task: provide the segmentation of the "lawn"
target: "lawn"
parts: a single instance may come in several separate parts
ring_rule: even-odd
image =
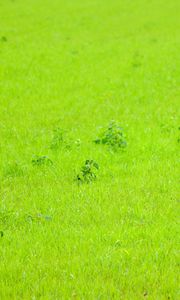
[[[102,300],[179,299],[178,286],[179,277],[178,218],[178,154],[180,138],[179,122],[180,78],[180,0],[5,0],[0,0],[0,299],[5,300],[56,300],[67,299]],[[112,133],[111,123],[115,128]]]

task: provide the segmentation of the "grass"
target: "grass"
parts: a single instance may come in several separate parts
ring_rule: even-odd
[[[0,220],[0,299],[124,299],[179,299],[178,286],[178,175],[177,156],[179,145],[179,103],[180,95],[178,87],[180,72],[179,0],[159,0],[111,0],[78,0],[74,1],[56,0],[9,0],[0,2]],[[93,143],[100,131],[99,127],[106,128],[111,120],[117,121],[123,128],[127,142],[127,148],[115,151],[107,145]],[[96,180],[79,184],[75,180],[86,160],[93,160],[99,165]]]

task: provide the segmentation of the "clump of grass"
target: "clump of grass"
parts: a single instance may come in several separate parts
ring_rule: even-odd
[[[12,228],[16,228],[20,227],[23,223],[23,220],[22,215],[20,211],[16,211],[5,209],[1,207],[0,210],[0,231],[1,238],[4,234],[4,230]]]
[[[79,174],[78,174],[76,179],[80,182],[84,182],[88,183],[95,180],[97,176],[96,173],[99,168],[99,165],[93,160],[86,160],[84,164],[81,168],[81,170]]]
[[[7,42],[7,37],[6,36],[2,36],[1,39],[2,42]]]
[[[18,162],[12,162],[14,163],[10,163],[5,166],[4,171],[4,176],[7,177],[19,177],[24,175],[24,169],[20,163]]]
[[[127,147],[126,136],[125,136],[123,128],[121,127],[119,123],[113,120],[109,123],[108,128],[99,133],[99,137],[94,140],[95,143],[98,144],[108,145],[109,146],[116,149],[120,148],[122,149],[126,147]]]
[[[53,163],[51,159],[47,156],[37,156],[36,154],[32,160],[33,167],[34,166],[43,166],[52,165]]]
[[[10,211],[4,211],[1,207],[0,216],[0,226],[2,226],[6,225],[6,224],[10,217],[11,213]]]

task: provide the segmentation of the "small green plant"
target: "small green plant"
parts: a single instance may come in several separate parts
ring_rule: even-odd
[[[33,157],[32,162],[33,166],[39,166],[48,165],[52,165],[53,163],[51,159],[47,156],[34,156],[34,159]]]
[[[53,136],[51,141],[50,148],[52,150],[56,150],[56,151],[60,149],[67,150],[71,150],[74,146],[79,147],[80,147],[81,143],[81,141],[82,140],[78,139],[74,141],[73,140],[71,136],[68,136],[64,130],[60,128],[57,128],[53,130]]]
[[[102,131],[97,139],[93,141],[97,144],[101,144],[110,146],[114,148],[125,148],[127,145],[126,139],[123,128],[119,125],[119,123],[113,120],[109,123],[109,124],[107,129]]]
[[[77,147],[80,147],[82,142],[80,141],[82,140],[78,139],[74,142]]]
[[[25,220],[30,223],[37,221],[39,222],[44,221],[52,221],[52,216],[46,215],[44,215],[40,213],[36,214],[26,214],[25,216]]]
[[[61,128],[57,128],[53,130],[53,136],[50,147],[52,150],[56,150],[60,148],[60,147],[63,143],[64,139],[64,132]]]
[[[99,169],[99,165],[93,160],[86,160],[84,165],[81,168],[81,170],[80,174],[77,175],[77,180],[80,182],[87,182],[87,183],[95,180],[97,176],[96,175],[97,170]]]

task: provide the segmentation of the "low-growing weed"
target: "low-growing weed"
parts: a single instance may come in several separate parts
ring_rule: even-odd
[[[80,182],[87,182],[87,183],[95,180],[97,176],[96,175],[97,170],[99,169],[99,165],[93,160],[86,160],[84,165],[81,168],[81,170],[80,174],[77,175],[77,180]]]
[[[60,147],[63,143],[64,139],[64,132],[61,128],[57,128],[53,130],[53,136],[50,147],[52,150],[56,150],[60,148]]]
[[[52,221],[52,216],[46,215],[44,215],[40,213],[36,214],[28,214],[25,216],[25,220],[30,223],[35,222],[50,221]]]
[[[82,140],[78,139],[74,141],[71,136],[68,136],[66,132],[62,129],[61,128],[57,128],[53,130],[53,136],[51,141],[50,148],[52,150],[56,150],[56,151],[60,149],[67,150],[71,150],[74,146],[79,147],[80,147],[81,143],[81,141]]]
[[[107,129],[103,130],[99,135],[100,136],[93,141],[97,144],[101,144],[110,146],[110,147],[118,149],[119,148],[125,148],[127,145],[126,139],[123,128],[119,125],[119,123],[113,120],[109,123],[109,124]]]
[[[80,147],[82,142],[80,141],[82,140],[79,139],[75,140],[74,144],[78,147]]]
[[[35,166],[52,165],[53,163],[51,159],[47,156],[34,156],[34,158],[32,160],[32,164]]]

